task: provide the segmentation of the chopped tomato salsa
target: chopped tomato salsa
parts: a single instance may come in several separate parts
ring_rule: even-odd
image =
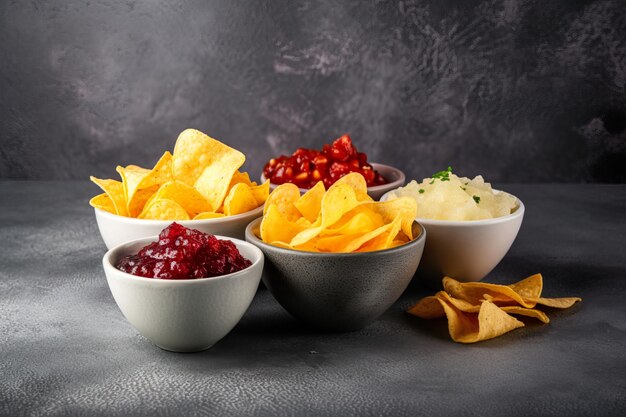
[[[274,184],[293,183],[302,188],[311,188],[319,181],[323,181],[326,189],[340,178],[351,172],[357,172],[363,175],[368,186],[382,185],[388,182],[367,162],[366,153],[358,152],[348,135],[343,135],[331,144],[324,145],[321,151],[311,149],[299,148],[290,156],[282,155],[269,161],[263,169],[264,176]]]

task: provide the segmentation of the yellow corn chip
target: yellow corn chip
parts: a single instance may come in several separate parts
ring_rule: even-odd
[[[112,213],[117,214],[114,204],[110,197],[105,193],[93,197],[89,202],[92,207]]]
[[[162,185],[153,196],[154,199],[161,199],[174,201],[184,208],[190,217],[195,217],[197,214],[210,211],[210,206],[204,197],[194,188],[180,181],[171,181]]]
[[[195,220],[212,219],[225,217],[226,216],[222,213],[208,212],[203,212],[198,214],[192,219]]]
[[[213,166],[217,162],[219,166],[207,175],[219,180],[219,184],[220,192],[215,194],[226,194],[233,176],[245,161],[245,156],[240,152],[222,143],[195,129],[187,129],[178,136],[173,155],[173,171],[175,179],[182,181],[191,186],[195,185],[208,167]],[[207,177],[202,182],[207,189],[212,184]],[[218,208],[222,203],[213,203],[220,198],[208,199]],[[220,167],[225,170],[220,173]],[[206,197],[205,192],[200,192]]]
[[[189,220],[189,216],[183,207],[174,201],[161,199],[156,199],[140,214],[139,218],[145,219],[164,220]]]
[[[494,338],[517,328],[524,326],[524,323],[511,316],[499,308],[491,302],[486,300],[481,303],[478,314],[474,313],[465,313],[450,303],[438,297],[447,317],[449,333],[454,341],[462,343],[473,343]]]
[[[537,303],[545,306],[555,308],[564,309],[568,308],[572,306],[577,302],[582,301],[582,299],[578,297],[549,298],[544,298],[540,297]]]
[[[116,214],[123,216],[128,216],[128,210],[127,212],[126,202],[123,183],[115,180],[109,179],[99,179],[95,177],[91,176],[90,180],[96,184],[108,195],[112,202],[115,208]]]
[[[163,184],[172,180],[172,155],[166,151],[163,155],[151,170],[132,165],[125,167],[118,166],[116,169],[122,178],[129,216],[136,217],[143,209],[150,198],[159,188]]]
[[[269,196],[270,184],[269,179],[262,184],[258,185],[249,185],[250,190],[256,201],[258,206],[263,205]]]
[[[237,183],[230,191],[224,201],[224,214],[227,216],[244,213],[254,209],[259,206],[249,186],[244,183]]]

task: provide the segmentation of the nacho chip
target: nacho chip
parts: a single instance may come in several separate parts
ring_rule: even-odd
[[[448,277],[443,278],[444,291],[440,291],[434,296],[425,297],[407,310],[407,312],[418,317],[429,319],[440,317],[445,314],[448,320],[450,336],[457,342],[468,343],[484,340],[500,335],[520,326],[517,320],[507,315],[519,315],[537,319],[544,323],[550,323],[548,316],[542,311],[534,307],[538,305],[553,306],[559,308],[567,308],[582,299],[576,297],[558,298],[542,298],[541,293],[543,285],[543,280],[541,274],[536,274],[509,286],[476,282],[462,283]]]
[[[251,181],[248,173],[244,172],[236,171],[233,175],[233,176],[229,185],[229,189],[230,189],[235,185],[239,183],[243,183],[251,187],[256,184]]]
[[[255,183],[249,186],[250,190],[256,201],[258,206],[264,204],[267,199],[269,195],[270,189],[270,184],[269,179],[262,184],[258,185],[254,185]]]
[[[157,192],[160,186],[165,183],[172,180],[172,155],[166,151],[151,170],[132,165],[125,167],[118,166],[116,169],[122,178],[123,182],[127,208],[130,217],[135,217],[141,212],[152,195]]]
[[[89,202],[92,207],[112,213],[117,214],[114,204],[110,197],[105,193],[93,197]]]
[[[578,297],[549,298],[545,298],[539,297],[537,304],[543,305],[549,307],[563,309],[569,308],[578,302],[582,301],[582,299]]]
[[[226,216],[222,213],[208,212],[204,212],[197,214],[193,219],[193,220],[197,220],[212,219],[225,217]]]
[[[247,184],[243,183],[237,183],[230,191],[224,201],[224,214],[227,216],[244,213],[254,209],[259,206],[257,201]]]
[[[174,177],[190,186],[194,186],[208,167],[214,167],[201,182],[205,190],[200,192],[204,195],[208,194],[211,183],[210,178],[218,179],[220,191],[215,193],[218,197],[212,198],[207,198],[217,209],[221,204],[221,200],[217,204],[215,201],[220,199],[219,195],[223,194],[222,201],[228,189],[232,178],[245,161],[245,157],[242,153],[195,129],[186,129],[179,136],[175,145],[172,164]],[[223,167],[222,175],[217,175]]]
[[[149,206],[145,208],[138,218],[160,220],[189,220],[189,216],[183,207],[177,203],[171,200],[159,199],[155,199]]]
[[[543,312],[537,309],[526,308],[519,306],[504,306],[499,308],[503,309],[502,310],[509,314],[520,315],[535,318],[541,321],[546,324],[550,322],[548,316]]]
[[[194,188],[180,181],[169,181],[161,186],[155,194],[150,198],[157,199],[162,199],[174,201],[184,208],[190,217],[195,217],[197,214],[210,211],[210,206],[204,197]]]
[[[494,338],[517,328],[524,326],[524,323],[511,316],[499,308],[491,302],[486,300],[481,303],[478,314],[474,313],[465,313],[447,301],[438,298],[443,308],[448,320],[448,327],[451,338],[456,342],[465,343],[473,343]]]
[[[408,313],[421,318],[426,319],[432,319],[441,317],[445,316],[445,312],[437,296],[428,296],[421,299],[415,304],[407,310]]]
[[[536,299],[526,299],[516,292],[512,287],[504,285],[492,284],[480,282],[466,282],[462,283],[449,277],[444,277],[443,282],[444,290],[453,297],[465,300],[471,303],[476,304],[485,299],[485,295],[489,295],[492,302],[505,304],[508,303],[518,304],[527,308],[533,308],[536,304]],[[535,278],[532,280],[536,282]]]
[[[116,214],[123,216],[128,216],[128,210],[127,212],[126,202],[123,183],[115,180],[109,179],[99,179],[95,177],[91,176],[90,180],[99,186],[106,194],[111,200],[115,208]]]

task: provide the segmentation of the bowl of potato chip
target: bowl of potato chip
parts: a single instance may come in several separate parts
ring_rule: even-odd
[[[243,239],[246,225],[262,214],[264,202],[269,194],[269,182],[259,184],[251,181],[248,174],[239,170],[245,162],[245,155],[239,151],[194,129],[187,129],[180,134],[176,142],[173,153],[165,152],[152,169],[144,168],[134,165],[115,168],[122,180],[90,178],[104,192],[90,199],[90,205],[94,207],[97,223],[104,242],[109,249],[123,242],[154,235],[174,221],[203,232]]]
[[[480,175],[472,179],[456,176],[449,167],[418,183],[415,179],[405,186],[387,193],[381,197],[381,201],[392,201],[397,198],[412,198],[417,204],[416,220],[426,228],[428,237],[418,275],[426,285],[440,289],[442,277],[447,276],[465,282],[480,281],[495,268],[507,253],[514,241],[521,226],[525,209],[524,204],[516,197],[503,191],[495,190]]]
[[[427,233],[415,220],[416,203],[411,198],[402,198],[387,202],[375,202],[368,194],[364,178],[359,173],[351,173],[340,179],[327,190],[321,182],[302,195],[294,184],[281,184],[268,197],[263,218],[254,220],[246,228],[246,240],[258,246],[264,254],[266,261],[263,282],[280,304],[296,318],[316,328],[327,331],[353,331],[368,325],[385,312],[400,296],[411,280],[419,264]]]

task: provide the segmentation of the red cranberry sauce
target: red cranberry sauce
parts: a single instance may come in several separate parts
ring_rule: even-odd
[[[160,233],[159,240],[144,247],[135,255],[126,256],[119,261],[116,266],[119,270],[137,276],[162,279],[193,279],[223,275],[235,272],[246,268],[251,265],[250,261],[242,256],[234,244],[228,240],[220,240],[209,234],[203,233],[197,230],[187,228],[177,223],[173,223]]]

